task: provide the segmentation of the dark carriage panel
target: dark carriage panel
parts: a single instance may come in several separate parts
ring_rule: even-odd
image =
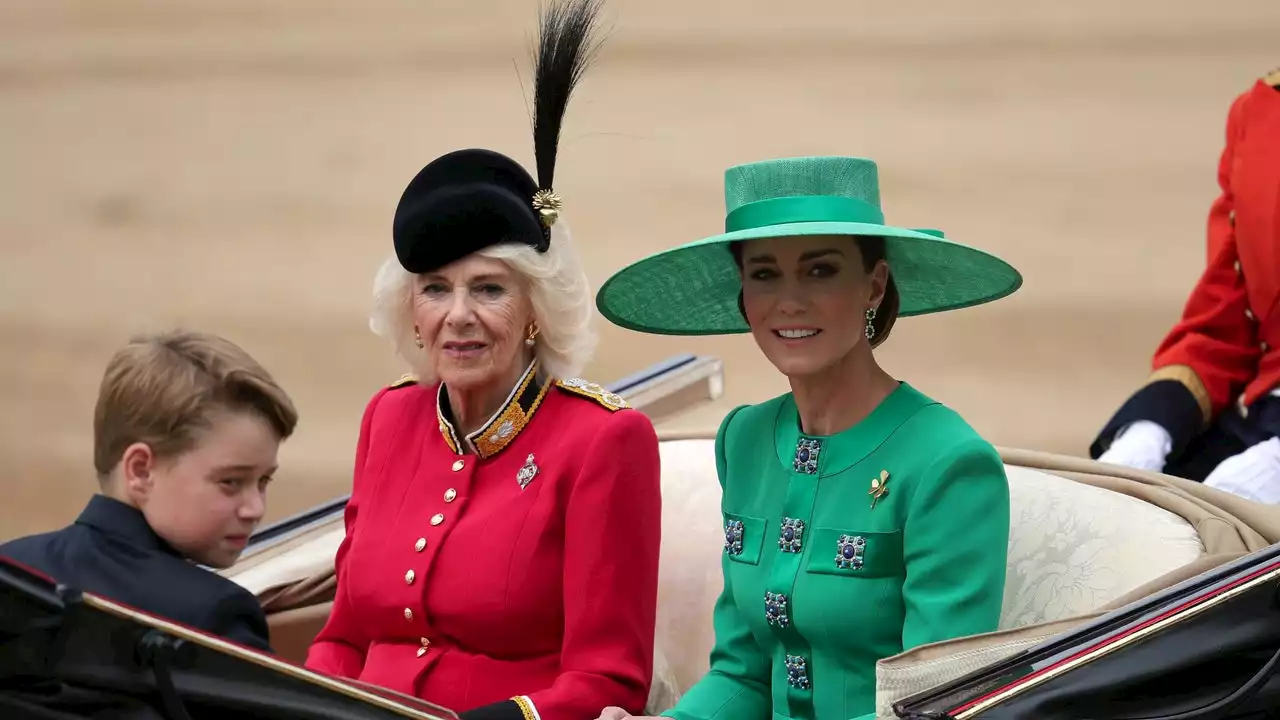
[[[240,717],[289,720],[457,720],[451,711],[380,689],[327,677],[272,657],[60,585],[11,564],[0,562],[0,718],[83,718],[205,720]]]
[[[897,717],[919,720],[1001,720],[1031,718],[1050,720],[1182,720],[1218,718],[1280,718],[1280,593],[1280,546],[1274,546],[1192,579],[1108,615],[1088,625],[953,681],[894,704]]]

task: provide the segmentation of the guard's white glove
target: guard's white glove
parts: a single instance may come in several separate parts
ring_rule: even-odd
[[[1280,505],[1280,437],[1256,444],[1242,452],[1224,460],[1206,477],[1204,484],[1257,502]]]
[[[1171,434],[1156,422],[1141,420],[1130,424],[1121,429],[1106,452],[1099,457],[1099,461],[1147,471],[1162,472],[1172,447]]]

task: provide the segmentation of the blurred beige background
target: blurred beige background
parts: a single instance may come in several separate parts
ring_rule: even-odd
[[[612,0],[613,37],[570,107],[557,176],[577,242],[597,286],[612,269],[658,248],[716,232],[722,221],[721,176],[729,164],[791,154],[862,154],[880,162],[887,215],[892,223],[945,228],[953,238],[1000,253],[1024,272],[1024,290],[997,304],[899,323],[881,356],[891,371],[957,408],[996,443],[1082,455],[1095,429],[1146,373],[1148,357],[1198,275],[1226,112],[1232,98],[1280,62],[1280,4],[1272,0],[972,0],[960,2]],[[463,146],[489,146],[532,164],[529,125],[516,68],[528,79],[526,39],[535,19],[535,0],[5,0],[0,6],[0,449],[6,492],[0,506],[0,539],[71,521],[94,486],[90,458],[92,404],[104,361],[132,332],[183,324],[228,334],[262,360],[294,394],[303,416],[298,435],[286,447],[270,510],[273,520],[345,491],[359,418],[365,399],[402,370],[365,324],[372,273],[390,250],[390,219],[401,190],[423,163]],[[727,406],[769,398],[786,388],[746,337],[689,339],[641,337],[602,323],[603,345],[587,375],[603,383],[677,352],[716,353],[728,362],[726,400],[678,422],[713,428]]]

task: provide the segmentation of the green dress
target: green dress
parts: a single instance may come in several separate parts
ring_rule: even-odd
[[[714,608],[715,642],[708,671],[665,716],[683,720],[841,720],[874,716],[875,661],[925,643],[996,630],[1000,614],[1005,579],[1009,524],[1008,484],[1001,458],[958,414],[902,382],[864,421],[837,435],[821,437],[802,435],[796,406],[790,393],[758,405],[735,408],[722,422],[715,443],[725,528],[724,589]],[[872,486],[883,477],[881,493]]]

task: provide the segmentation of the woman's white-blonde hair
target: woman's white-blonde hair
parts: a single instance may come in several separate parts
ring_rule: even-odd
[[[538,332],[534,351],[541,366],[552,377],[562,379],[578,376],[593,353],[597,340],[592,325],[594,310],[587,276],[571,243],[569,231],[563,214],[552,227],[550,247],[542,254],[522,243],[500,243],[477,251],[477,255],[501,260],[526,280]],[[435,383],[436,375],[428,352],[416,345],[412,307],[415,275],[403,269],[393,253],[383,264],[375,276],[369,325],[374,333],[391,342],[395,352],[406,362],[421,384]]]

